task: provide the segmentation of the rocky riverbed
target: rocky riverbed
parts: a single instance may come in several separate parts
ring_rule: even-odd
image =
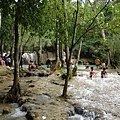
[[[96,77],[92,80],[88,78],[89,74],[89,71],[80,71],[78,72],[79,76],[75,77],[74,77],[69,81],[68,90],[68,97],[69,98],[65,99],[61,97],[63,90],[64,80],[62,80],[60,76],[60,72],[56,72],[53,74],[48,76],[42,77],[26,77],[20,78],[20,82],[21,86],[22,94],[21,98],[19,99],[19,103],[21,110],[21,111],[25,111],[26,113],[25,117],[29,120],[66,120],[70,119],[71,120],[75,120],[75,118],[69,118],[70,116],[78,114],[81,115],[76,117],[77,120],[82,120],[84,117],[84,120],[90,120],[94,119],[99,120],[120,120],[120,101],[119,103],[120,97],[120,76],[119,76],[115,73],[111,74],[110,72],[108,78],[104,79],[100,79],[100,73],[98,70]],[[12,77],[11,72],[8,72],[7,75],[0,74],[0,93],[7,92],[10,88],[12,84],[12,80],[13,76]],[[6,84],[4,84],[4,82],[8,82],[6,81],[10,81]]]

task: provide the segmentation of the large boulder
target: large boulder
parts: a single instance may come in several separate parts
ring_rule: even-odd
[[[35,111],[32,110],[30,111],[28,111],[26,115],[26,118],[29,120],[42,120],[42,114],[41,113],[34,110]]]

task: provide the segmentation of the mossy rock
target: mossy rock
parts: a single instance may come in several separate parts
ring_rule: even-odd
[[[14,74],[12,73],[14,72],[5,66],[0,66],[0,76],[5,76]]]

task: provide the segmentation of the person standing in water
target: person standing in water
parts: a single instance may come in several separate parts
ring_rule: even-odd
[[[89,62],[88,63],[87,61],[85,66],[87,70],[89,67]]]
[[[91,67],[90,76],[91,80],[95,75],[95,73],[93,67]]]
[[[106,68],[103,68],[102,72],[101,70],[101,78],[107,78],[107,75]]]
[[[100,59],[96,58],[98,59],[95,59],[95,63],[97,68],[99,68],[99,66],[101,63]]]

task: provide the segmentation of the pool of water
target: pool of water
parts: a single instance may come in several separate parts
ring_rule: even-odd
[[[85,65],[80,65],[79,63],[78,68],[78,70],[81,69],[83,70],[86,69]],[[89,65],[89,66],[88,70],[89,69],[92,67],[95,69],[96,69],[96,65]]]
[[[86,69],[85,65],[83,65],[79,64],[78,67],[78,69]],[[48,66],[49,65],[41,65],[43,68],[48,69],[49,69]],[[97,68],[96,67],[96,65],[89,65],[89,70],[90,68],[91,67]],[[28,68],[28,65],[23,65],[23,68]],[[74,68],[74,65],[73,66]]]

